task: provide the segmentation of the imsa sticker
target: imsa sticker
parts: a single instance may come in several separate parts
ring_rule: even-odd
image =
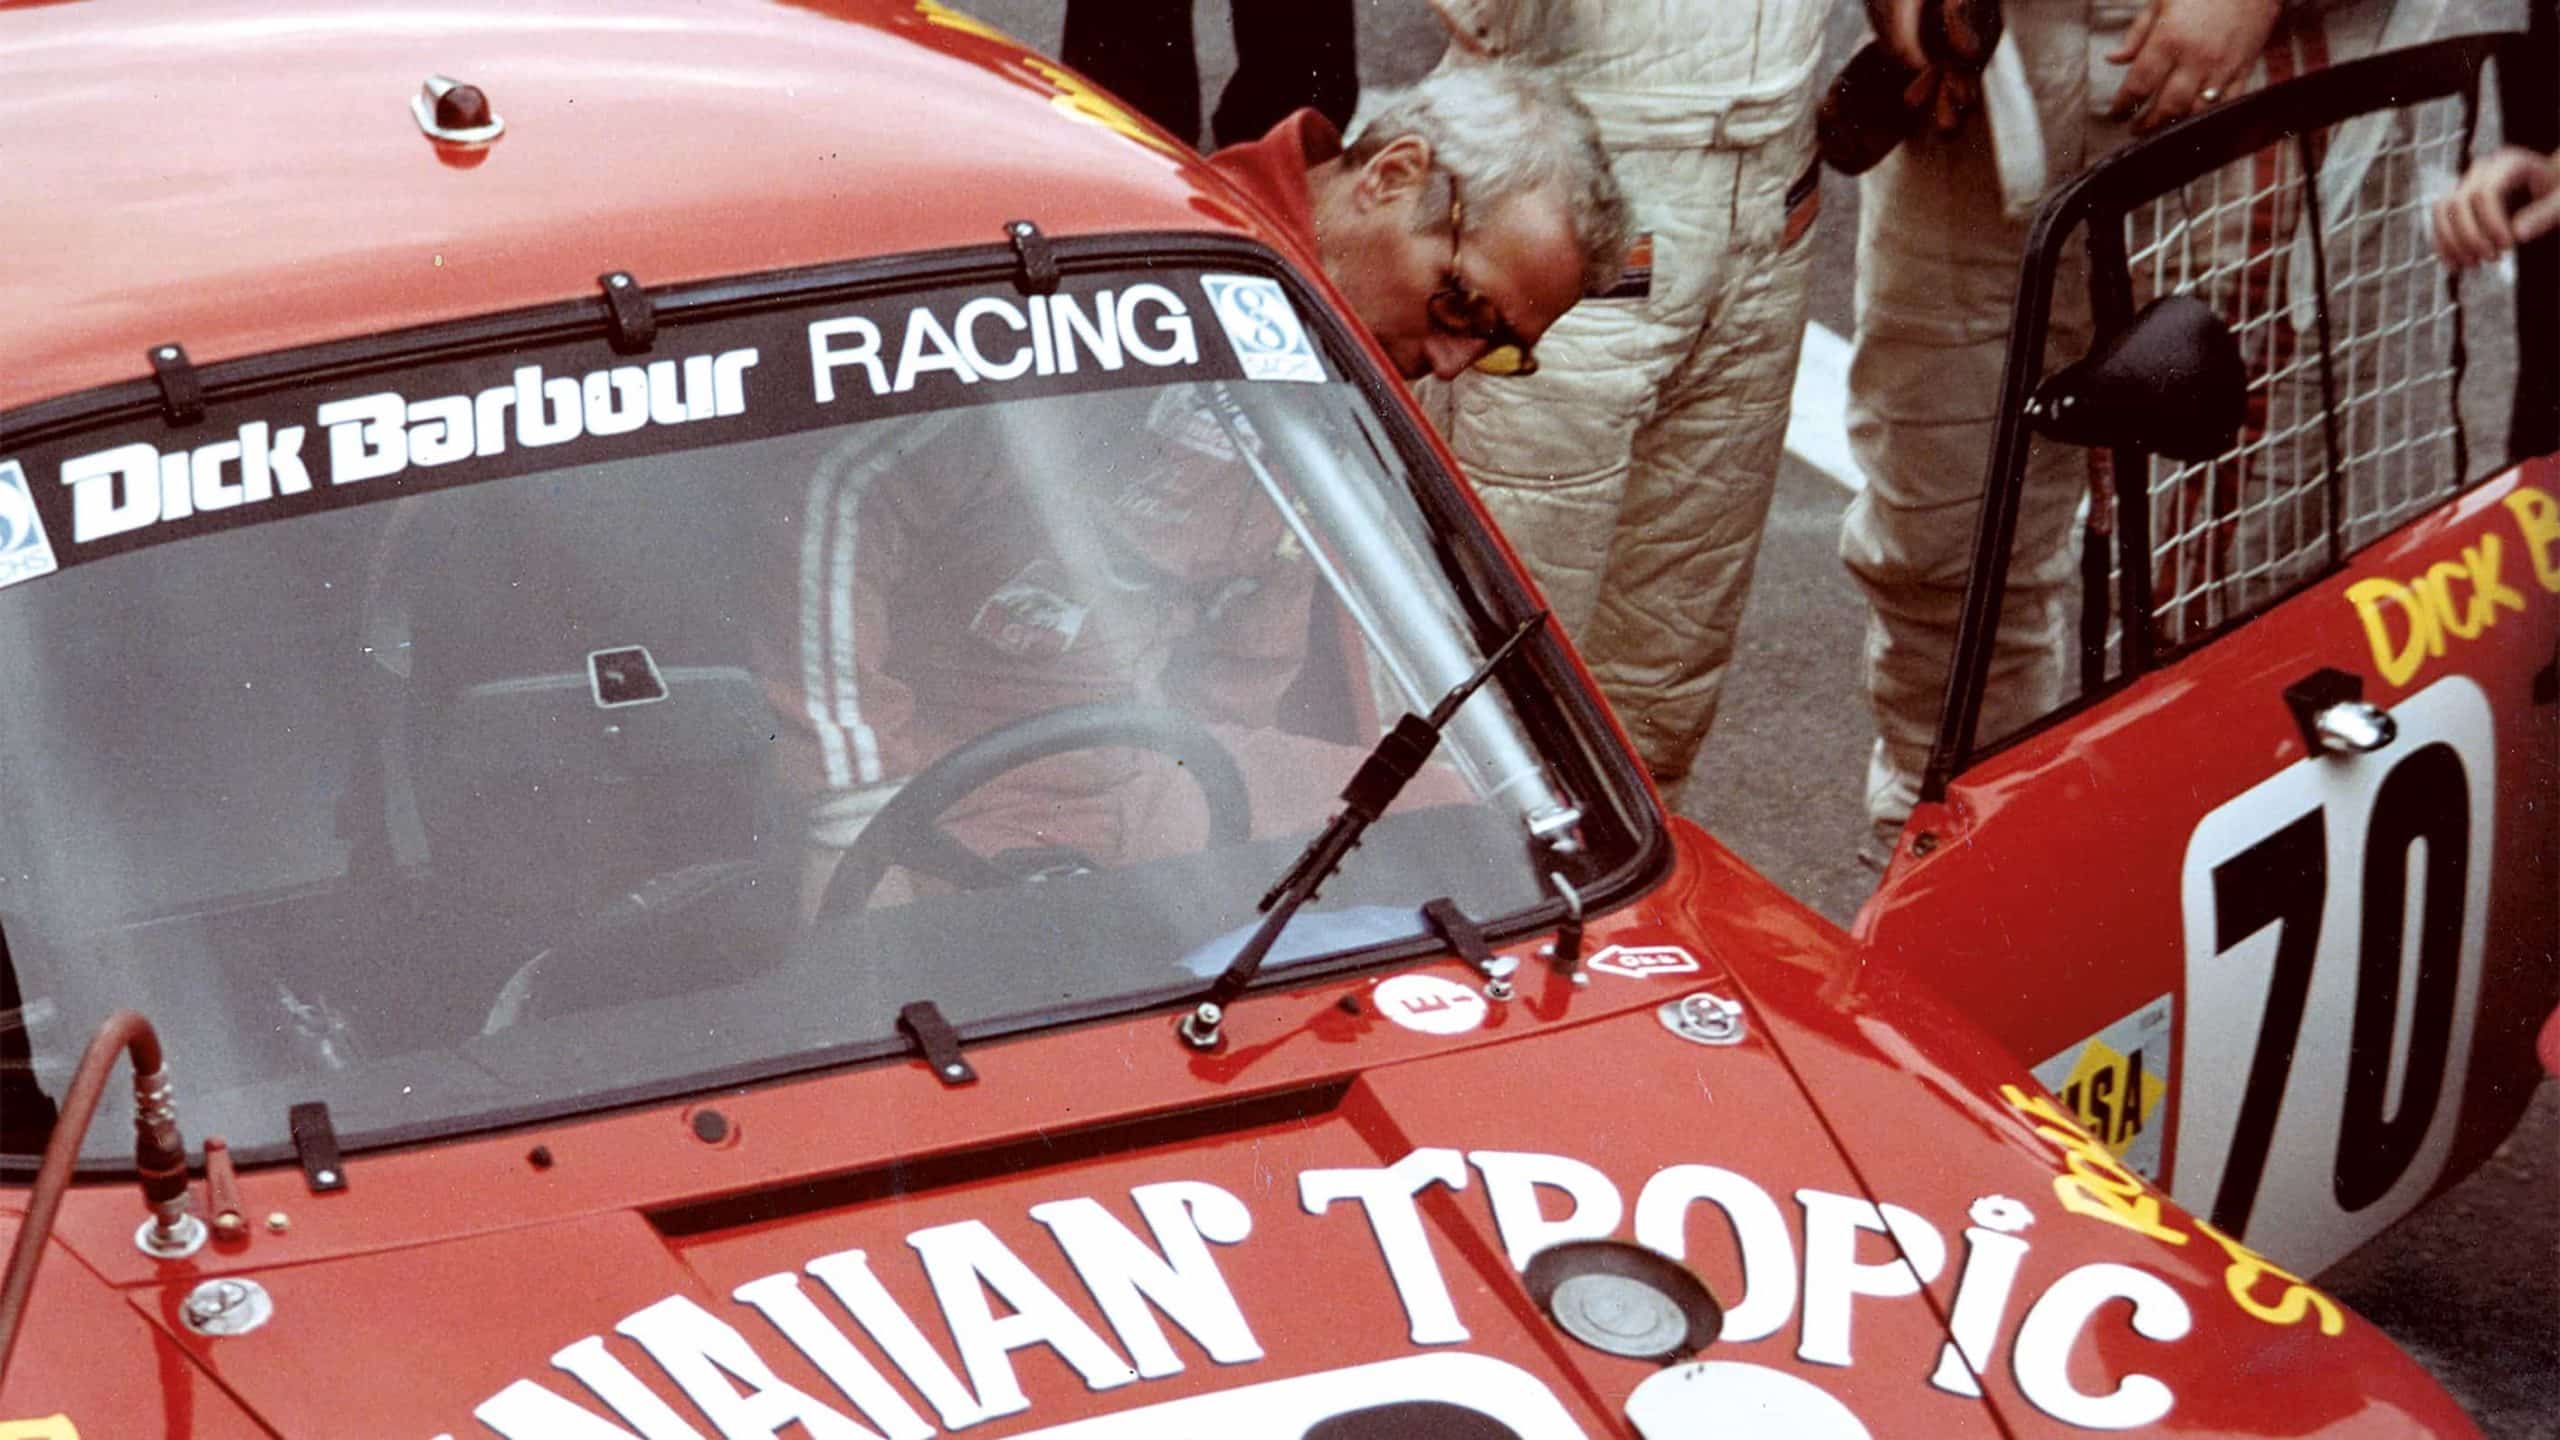
[[[53,573],[59,564],[18,460],[0,462],[0,588]]]
[[[1325,377],[1321,361],[1278,281],[1254,276],[1206,274],[1199,277],[1246,378],[1259,381],[1323,382]]]
[[[2161,1107],[2168,1091],[2174,1004],[2171,995],[2165,995],[2033,1068],[2033,1075],[2063,1101],[2084,1129],[2123,1166],[2156,1184],[2161,1182]]]

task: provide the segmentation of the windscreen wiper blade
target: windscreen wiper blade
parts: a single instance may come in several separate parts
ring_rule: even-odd
[[[1258,903],[1265,917],[1201,1001],[1183,1016],[1176,1028],[1185,1042],[1203,1051],[1220,1045],[1224,1009],[1251,984],[1282,930],[1357,845],[1366,828],[1384,813],[1436,750],[1444,727],[1462,706],[1549,617],[1543,609],[1521,622],[1470,675],[1444,694],[1426,716],[1404,715],[1376,744],[1341,792],[1342,807]]]

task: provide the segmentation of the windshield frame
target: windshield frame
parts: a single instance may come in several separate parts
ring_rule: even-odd
[[[1050,241],[1061,276],[1171,266],[1222,267],[1276,280],[1340,378],[1366,403],[1429,526],[1429,551],[1479,639],[1502,634],[1541,607],[1397,382],[1378,366],[1339,310],[1269,248],[1238,237],[1141,232]],[[1540,754],[1582,788],[1583,827],[1624,860],[1582,886],[1584,911],[1595,915],[1633,899],[1668,873],[1672,850],[1665,814],[1578,663],[1549,624],[1520,648],[1507,689],[1520,725]],[[598,296],[217,362],[190,372],[205,401],[234,402],[294,388],[404,371],[421,365],[503,355],[530,345],[611,339],[613,310]],[[793,307],[865,300],[953,284],[1021,284],[1023,263],[1009,244],[857,260],[643,290],[661,342],[692,324]],[[850,1041],[554,1100],[475,1108],[467,1114],[352,1131],[338,1137],[347,1151],[382,1149],[595,1115],[714,1089],[783,1082],[813,1072],[914,1054],[904,1036]],[[0,415],[0,430],[12,451],[174,412],[160,381],[142,378],[45,400]],[[973,1043],[1178,1005],[1207,988],[1192,980],[961,1025],[959,1039]],[[1441,954],[1447,945],[1426,931],[1266,970],[1253,986],[1293,985]],[[1495,943],[1553,928],[1565,919],[1566,903],[1554,900],[1478,922]],[[22,1181],[33,1173],[37,1156],[0,1154],[0,1181]],[[290,1160],[289,1144],[238,1146],[241,1163]],[[117,1176],[130,1165],[91,1160],[80,1173]]]

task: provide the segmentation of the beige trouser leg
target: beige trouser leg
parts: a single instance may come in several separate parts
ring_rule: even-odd
[[[1685,776],[1714,716],[1779,463],[1808,290],[1807,241],[1781,252],[1787,184],[1809,160],[1809,135],[1794,132],[1752,149],[1624,150],[1612,162],[1654,238],[1653,293],[1641,299],[1587,300],[1565,315],[1540,343],[1541,373],[1525,381],[1465,375],[1441,399],[1444,432],[1483,499],[1583,653],[1650,771],[1668,787]]]
[[[1861,180],[1856,346],[1850,371],[1849,434],[1866,482],[1844,519],[1840,554],[1871,604],[1864,668],[1879,739],[1868,772],[1868,809],[1878,837],[1889,847],[1911,808],[1937,730],[1978,521],[2026,225],[2004,219],[1989,135],[1978,113],[1956,133],[1908,142]],[[2051,709],[2060,697],[2073,566],[2071,522],[2088,483],[2085,455],[2069,447],[2039,446],[2030,464],[1979,732],[1993,738]],[[2007,17],[2034,88],[2051,174],[2068,177],[2084,164],[2087,141],[2087,32],[2083,0],[2013,4]],[[2088,342],[2084,282],[2073,273],[2056,284],[2050,353],[2076,357]]]
[[[1716,717],[1781,463],[1797,362],[1807,315],[1812,244],[1807,236],[1782,249],[1786,188],[1810,160],[1809,143],[1790,137],[1744,153],[1736,171],[1734,250],[1695,343],[1659,388],[1656,414],[1633,437],[1625,517],[1614,532],[1585,655],[1651,771],[1668,788],[1686,776]]]

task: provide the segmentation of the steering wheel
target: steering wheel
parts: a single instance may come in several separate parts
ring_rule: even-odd
[[[582,995],[592,1004],[629,995],[635,971],[645,971],[651,937],[693,911],[742,894],[766,878],[769,866],[754,859],[693,864],[654,875],[594,909],[557,943],[543,948],[518,967],[502,987],[482,1025],[482,1035],[494,1035],[522,1021],[565,1012]]]
[[[1198,720],[1175,709],[1132,702],[1096,702],[1050,709],[984,733],[945,753],[900,787],[845,852],[830,879],[819,906],[820,915],[862,910],[891,867],[909,868],[968,889],[1013,884],[1020,878],[959,844],[936,823],[954,804],[1009,772],[1054,755],[1092,749],[1135,748],[1166,755],[1185,767],[1208,803],[1211,844],[1238,845],[1250,836],[1250,803],[1241,767],[1221,742]]]

